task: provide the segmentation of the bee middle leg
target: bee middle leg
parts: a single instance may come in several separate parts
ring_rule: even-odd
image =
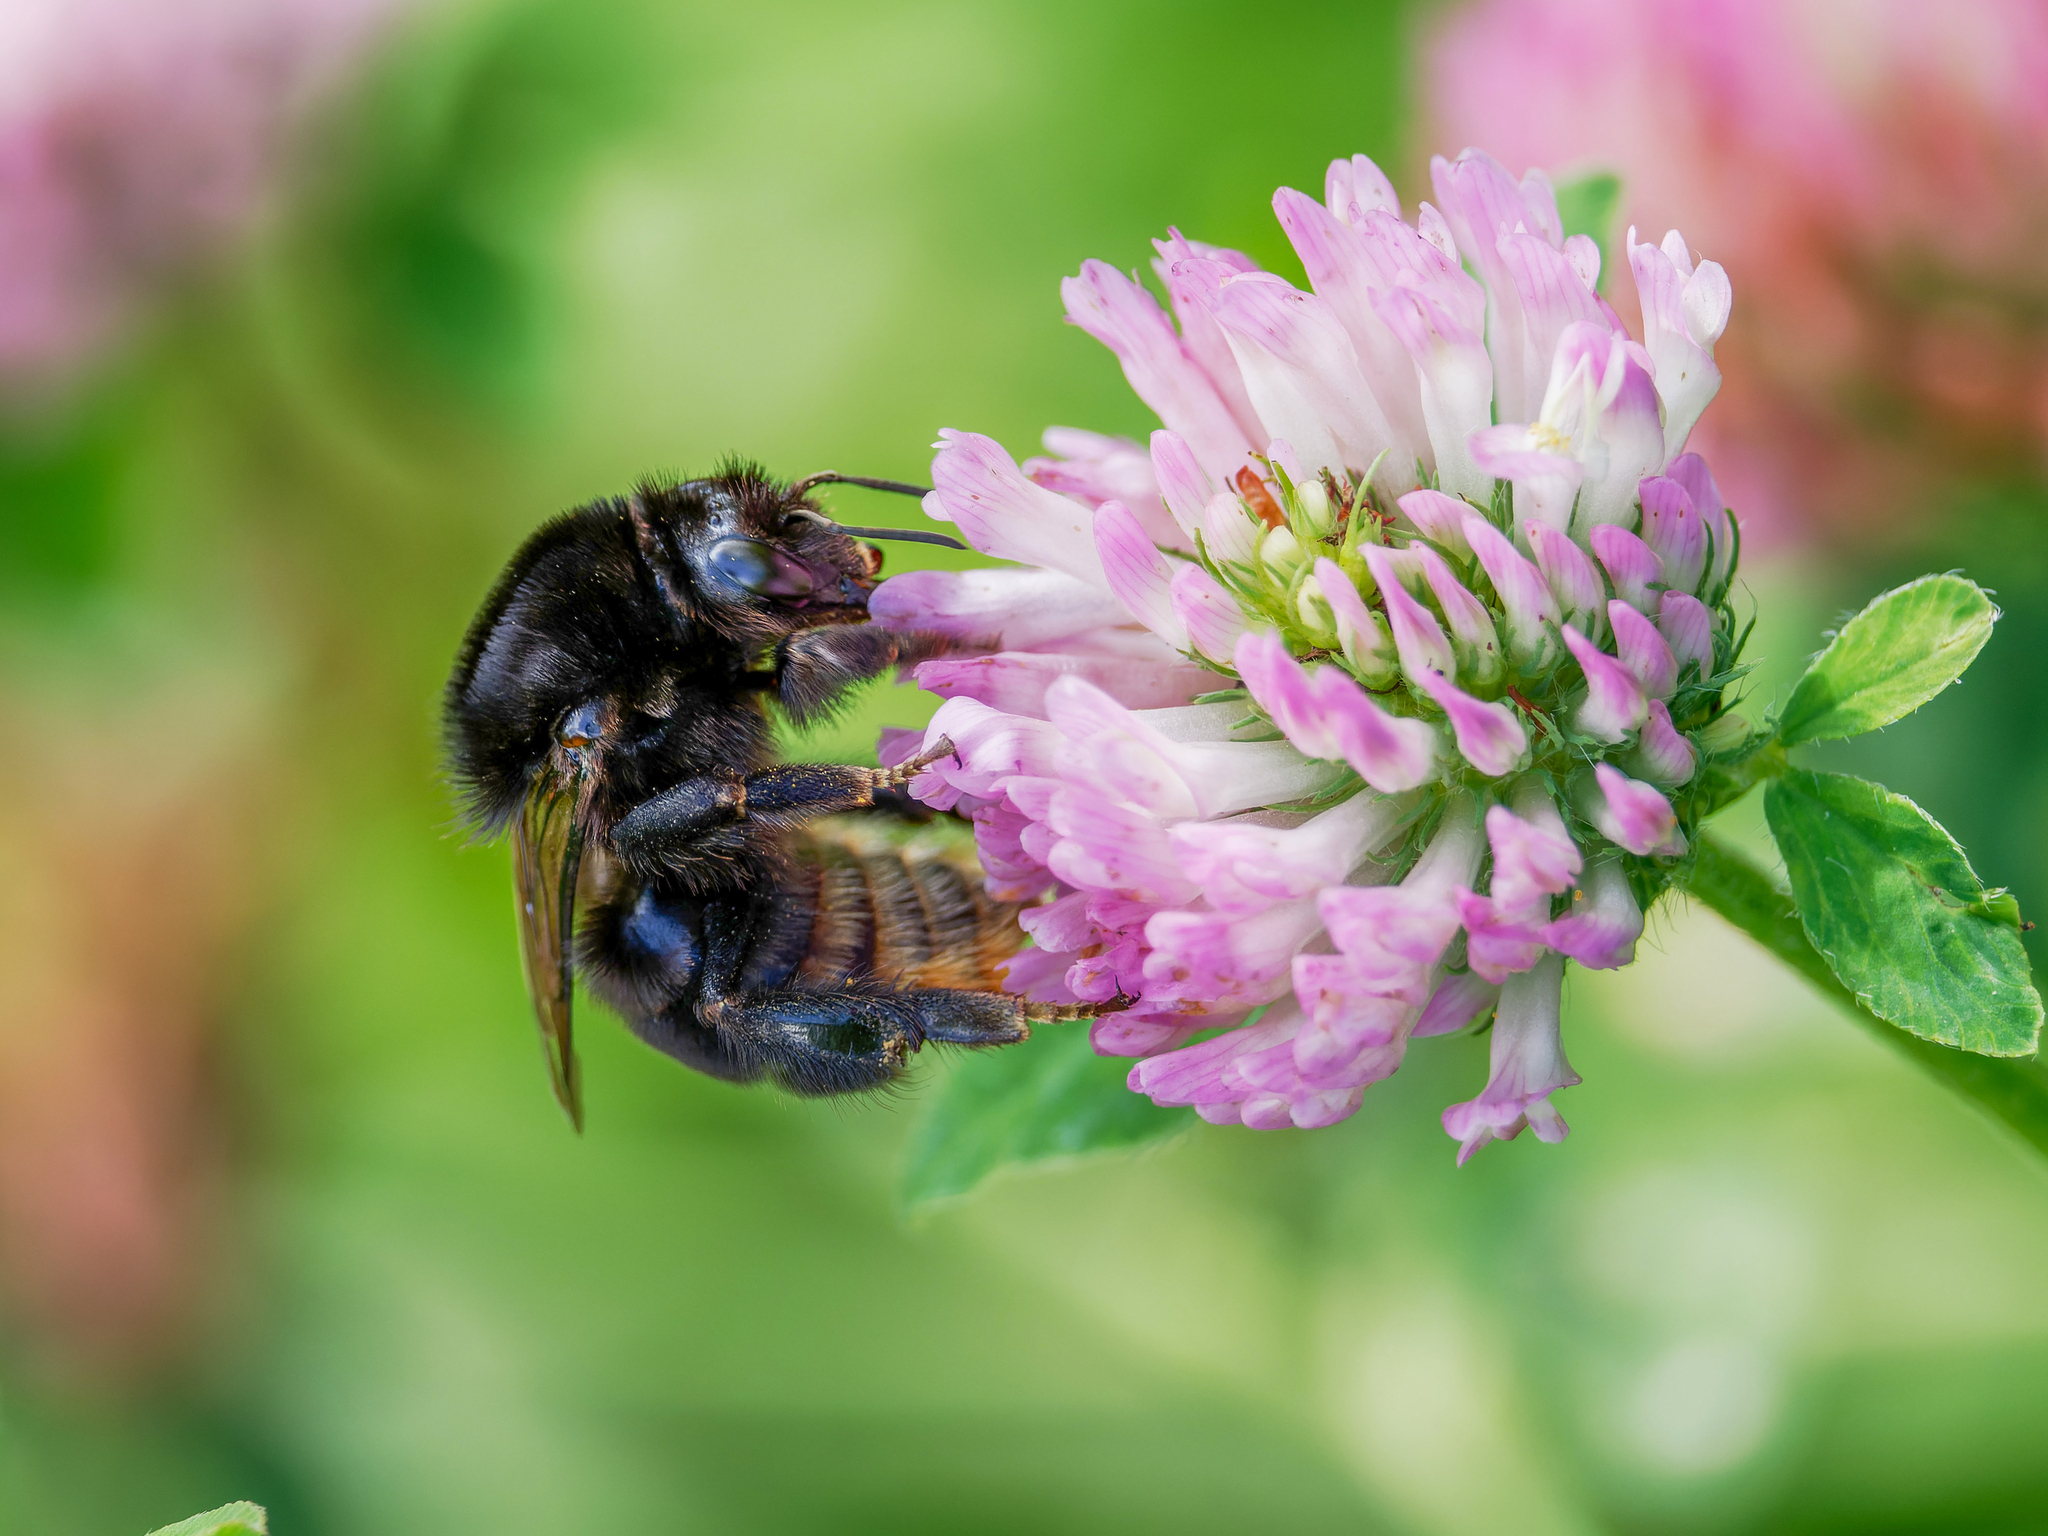
[[[689,779],[633,808],[611,830],[612,849],[630,865],[640,869],[683,865],[699,852],[721,856],[730,851],[732,829],[751,820],[772,828],[792,827],[812,818],[872,807],[877,797],[897,790],[928,765],[954,754],[953,744],[944,738],[933,748],[894,768],[883,769],[841,764],[784,763],[742,777],[704,777]]]

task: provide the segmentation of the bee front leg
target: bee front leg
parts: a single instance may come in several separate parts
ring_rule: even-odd
[[[784,711],[795,725],[803,726],[829,715],[852,685],[881,676],[893,668],[909,666],[961,650],[961,643],[946,636],[924,631],[890,631],[866,624],[807,629],[785,640],[777,650],[771,684]]]

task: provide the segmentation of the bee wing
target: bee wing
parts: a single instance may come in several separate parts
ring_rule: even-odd
[[[571,788],[544,771],[527,797],[515,826],[513,860],[518,927],[524,975],[535,1014],[555,1096],[580,1134],[583,1122],[579,1065],[574,1049],[572,1017],[574,902],[583,841]]]

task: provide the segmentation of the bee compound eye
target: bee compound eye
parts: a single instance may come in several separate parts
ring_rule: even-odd
[[[566,747],[579,748],[591,745],[601,734],[600,710],[596,703],[588,702],[571,708],[561,719],[556,732],[558,741]]]
[[[770,548],[763,543],[743,538],[726,538],[715,542],[708,552],[707,563],[714,573],[725,580],[748,591],[763,592],[774,579],[775,569]]]
[[[812,591],[814,582],[805,568],[764,543],[751,539],[734,537],[719,540],[710,546],[706,561],[713,573],[736,586],[752,593],[781,596],[804,596]]]

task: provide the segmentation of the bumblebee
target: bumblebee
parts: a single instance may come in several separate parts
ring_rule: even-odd
[[[1000,992],[994,967],[1019,943],[1015,907],[989,899],[972,867],[874,833],[884,805],[916,812],[900,787],[951,744],[891,769],[775,761],[771,707],[800,727],[828,716],[855,684],[952,648],[938,635],[885,631],[864,621],[883,557],[867,538],[903,538],[961,546],[937,534],[841,527],[824,515],[810,491],[831,480],[915,493],[919,488],[826,474],[787,486],[738,463],[700,481],[643,484],[629,497],[596,501],[546,523],[516,552],[468,630],[445,695],[448,756],[472,823],[484,836],[511,830],[520,951],[556,1097],[580,1130],[583,1101],[571,1019],[576,974],[648,1044],[699,1071],[734,1082],[769,1080],[799,1095],[834,1095],[888,1086],[927,1041],[987,1048],[1025,1040],[1029,1018],[1061,1016]]]

